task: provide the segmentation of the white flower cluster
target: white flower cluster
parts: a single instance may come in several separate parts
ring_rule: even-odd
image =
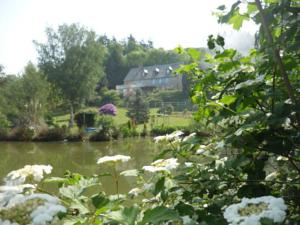
[[[1,217],[0,219],[0,224],[3,225],[20,225],[17,223],[11,222],[8,220],[3,220],[5,221],[1,220]]]
[[[19,185],[24,183],[27,177],[31,177],[33,180],[38,182],[42,180],[43,178],[44,173],[49,174],[50,174],[52,170],[52,166],[48,165],[27,165],[21,169],[12,171],[8,174],[7,175],[5,179],[6,184],[11,186],[14,185]]]
[[[1,216],[5,218],[9,222],[8,218],[18,221],[18,216],[19,216],[17,212],[22,212],[22,220],[25,215],[26,220],[30,220],[31,221],[30,225],[44,225],[53,220],[59,212],[66,212],[66,208],[59,204],[59,200],[57,198],[47,194],[29,194],[31,195],[16,194],[9,199],[6,203],[5,207],[0,207],[0,212]]]
[[[174,131],[173,133],[162,136],[158,136],[154,138],[155,143],[163,142],[167,142],[179,140],[179,139],[184,133],[181,131]]]
[[[128,195],[133,196],[131,197],[135,197],[142,193],[144,190],[139,188],[135,188],[131,189],[128,193]]]
[[[267,218],[273,220],[273,222],[277,223],[281,222],[285,219],[287,207],[284,202],[283,198],[276,198],[272,196],[262,196],[264,197],[252,198],[253,199],[243,198],[240,203],[231,205],[225,209],[224,218],[228,221],[229,225],[249,225],[247,224],[256,225],[261,225],[260,220],[263,218]]]
[[[120,155],[116,155],[114,156],[105,156],[98,159],[97,164],[111,163],[122,162],[126,162],[130,160],[132,158],[129,156]]]
[[[189,141],[196,136],[196,133],[191,133],[191,134],[183,138],[183,142],[188,142]]]
[[[17,225],[20,223],[25,223],[31,225],[44,225],[56,218],[57,212],[66,212],[66,208],[59,204],[59,199],[47,194],[43,194],[33,193],[36,187],[36,184],[23,184],[29,176],[32,180],[29,181],[42,181],[44,173],[48,174],[52,171],[52,166],[40,165],[26,165],[24,168],[10,172],[5,178],[6,186],[0,186],[0,224],[7,225]]]
[[[174,169],[176,169],[179,165],[176,158],[171,158],[167,159],[160,159],[155,161],[149,166],[145,166],[142,168],[146,171],[153,172],[165,171],[169,172]]]

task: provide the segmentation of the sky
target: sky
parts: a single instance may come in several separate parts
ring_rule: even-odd
[[[221,25],[217,23],[217,18],[212,14],[219,5],[224,4],[230,6],[234,0],[0,0],[0,62],[4,67],[5,74],[18,74],[22,73],[24,66],[30,61],[37,63],[37,53],[34,46],[33,41],[46,42],[45,29],[48,25],[54,28],[64,23],[68,24],[77,23],[93,30],[100,35],[106,34],[109,37],[115,37],[119,40],[126,38],[131,34],[138,40],[150,40],[154,43],[154,47],[161,47],[165,49],[173,49],[179,45],[183,47],[205,47],[208,35],[213,34],[220,34],[224,35],[227,42],[227,46],[236,48],[244,54],[253,44],[254,40],[253,35],[257,29],[254,24],[246,23],[239,32],[232,30],[228,25]]]

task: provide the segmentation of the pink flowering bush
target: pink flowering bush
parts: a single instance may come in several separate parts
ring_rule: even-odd
[[[113,104],[109,103],[110,104],[106,104],[102,106],[101,106],[99,110],[100,114],[107,115],[116,116],[117,112],[117,110],[115,106]]]

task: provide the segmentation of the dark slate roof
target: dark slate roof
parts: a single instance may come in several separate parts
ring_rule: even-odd
[[[174,71],[183,63],[175,63],[171,64],[159,65],[147,66],[143,67],[133,68],[129,71],[124,80],[125,81],[132,81],[149,79],[167,77],[172,76],[172,72],[174,74]],[[171,74],[169,71],[169,68],[173,69],[172,70]]]

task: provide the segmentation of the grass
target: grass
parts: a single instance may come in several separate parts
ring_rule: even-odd
[[[181,112],[176,112],[170,115],[161,115],[157,114],[158,108],[151,108],[150,111],[150,117],[155,116],[154,123],[153,121],[154,126],[158,126],[163,124],[166,126],[188,126],[192,121],[192,115],[190,112],[186,114],[184,114]],[[127,109],[125,108],[117,108],[117,116],[114,117],[114,122],[115,120],[116,125],[119,125],[127,123],[129,119],[126,115]],[[60,126],[64,125],[68,126],[70,116],[69,114],[65,114],[63,115],[59,115],[54,117],[54,123]],[[95,107],[91,107],[84,109],[84,111],[95,110],[99,110]],[[138,130],[142,130],[144,125],[140,124],[142,125],[138,125]],[[150,126],[150,119],[147,125],[148,129]]]

